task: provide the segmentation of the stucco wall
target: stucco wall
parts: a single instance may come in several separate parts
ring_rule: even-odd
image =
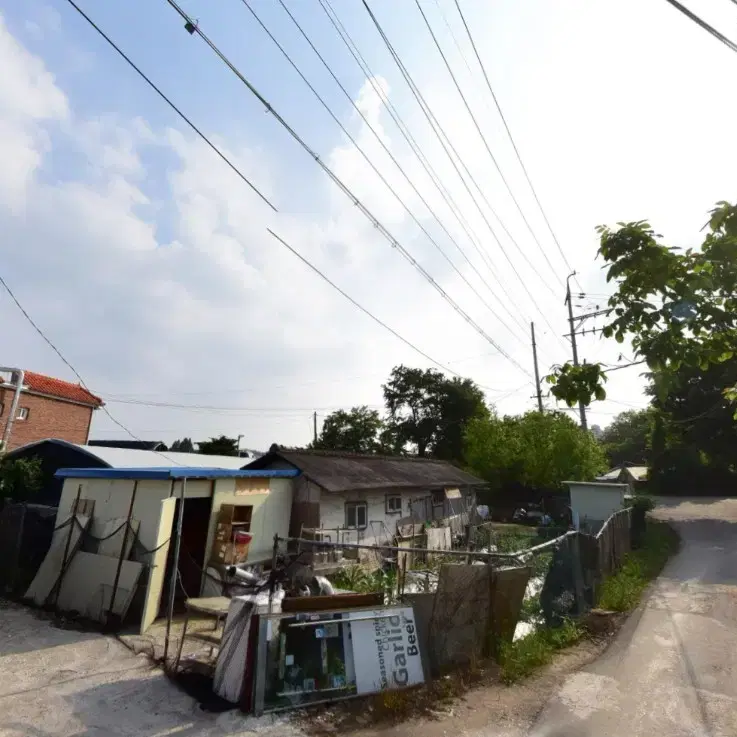
[[[417,491],[400,491],[391,493],[402,495],[402,511],[398,514],[386,514],[386,499],[387,493],[383,490],[363,491],[323,492],[321,496],[320,509],[320,519],[321,527],[328,529],[346,526],[345,506],[346,502],[367,502],[367,526],[364,530],[354,531],[346,531],[346,535],[341,535],[342,541],[355,543],[357,539],[366,544],[385,544],[396,532],[396,520],[410,515],[410,501],[418,496]]]
[[[578,516],[579,523],[583,523],[585,520],[603,522],[613,513],[623,508],[625,495],[628,491],[628,486],[624,484],[593,484],[578,483],[569,485],[571,504],[571,508],[574,513],[574,518]]]

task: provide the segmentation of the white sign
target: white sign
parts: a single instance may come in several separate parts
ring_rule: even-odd
[[[351,636],[356,675],[357,694],[369,693],[406,687],[424,682],[424,677],[419,646],[419,641],[412,607],[373,610],[374,619],[360,619],[351,622]],[[366,617],[368,613],[364,611],[353,614],[351,618]]]

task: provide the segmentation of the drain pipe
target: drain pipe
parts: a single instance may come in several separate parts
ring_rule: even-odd
[[[24,380],[24,372],[22,369],[6,367],[0,367],[0,372],[10,372],[15,381],[15,391],[2,439],[2,448],[0,448],[0,454],[7,451],[13,425],[17,412]]]

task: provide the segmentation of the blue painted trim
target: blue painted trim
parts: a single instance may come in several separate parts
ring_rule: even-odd
[[[57,470],[54,477],[61,478],[87,478],[110,479],[152,480],[191,479],[246,478],[294,478],[301,473],[297,470],[253,470],[188,467],[161,467],[159,468],[66,468]]]

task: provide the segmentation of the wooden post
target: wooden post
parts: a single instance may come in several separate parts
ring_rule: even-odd
[[[128,513],[126,520],[122,545],[115,576],[107,618],[107,622],[111,622],[114,614],[114,605],[119,583],[123,562],[125,558],[125,553],[130,531],[132,514],[137,493],[138,480],[135,480],[131,496]]]
[[[164,650],[164,666],[166,669],[166,664],[169,646],[171,626],[174,608],[180,548],[186,488],[186,477],[182,479],[182,487],[180,497],[180,505],[177,524],[177,529],[171,574],[170,574],[169,597],[167,612],[167,620]]]

